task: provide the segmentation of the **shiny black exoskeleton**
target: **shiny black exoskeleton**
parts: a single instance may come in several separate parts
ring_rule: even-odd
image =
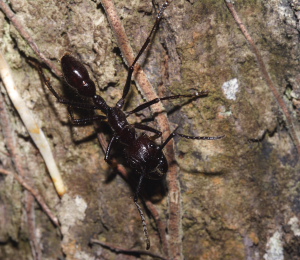
[[[90,78],[86,69],[81,62],[67,54],[62,57],[61,62],[62,69],[65,80],[69,85],[77,90],[80,95],[93,99],[93,105],[86,103],[75,103],[60,97],[58,95],[51,86],[48,86],[53,93],[58,99],[59,102],[80,108],[99,109],[105,114],[83,119],[73,119],[73,124],[78,124],[87,123],[96,120],[107,120],[112,129],[114,134],[107,148],[105,156],[105,161],[110,162],[111,152],[113,146],[117,143],[123,145],[124,156],[129,166],[134,169],[144,177],[151,179],[160,179],[168,172],[168,164],[162,150],[167,143],[176,135],[189,139],[206,140],[220,139],[220,136],[216,137],[200,137],[188,136],[173,132],[162,145],[157,145],[153,140],[161,136],[161,132],[149,126],[141,124],[136,124],[132,125],[127,122],[127,117],[132,114],[140,111],[160,101],[170,99],[175,99],[183,97],[188,97],[192,98],[202,95],[207,95],[207,91],[189,95],[178,95],[154,99],[141,105],[129,112],[124,112],[122,109],[126,95],[128,92],[130,85],[125,85],[122,98],[117,103],[114,107],[108,106],[104,99],[100,96],[96,94],[95,84]],[[138,136],[136,132],[136,128],[148,131],[155,133],[155,136],[150,137],[144,133]]]
[[[124,98],[121,98],[117,103],[115,107],[109,107],[101,96],[97,95],[94,82],[91,80],[85,67],[80,62],[70,55],[68,53],[62,57],[61,62],[62,69],[65,80],[69,85],[77,90],[80,95],[92,98],[95,108],[100,110],[107,116],[98,116],[91,118],[77,120],[73,119],[74,123],[81,123],[88,122],[92,120],[102,120],[107,119],[114,133],[106,152],[105,160],[110,163],[110,153],[112,148],[115,143],[120,143],[124,148],[124,155],[126,160],[130,167],[131,167],[144,176],[151,179],[160,179],[167,172],[168,168],[167,161],[162,151],[162,147],[158,146],[154,141],[145,134],[138,137],[135,128],[139,128],[157,133],[155,137],[161,136],[160,132],[148,126],[139,124],[130,125],[127,120],[127,116],[131,114],[139,111],[151,105],[160,101],[162,99],[158,99],[145,103],[138,107],[132,113],[132,111],[126,114],[121,110],[124,104]],[[169,99],[182,97],[183,95],[177,95],[177,96],[166,97]],[[68,103],[77,107],[81,107],[81,104]],[[68,104],[67,100],[59,100],[63,103]],[[194,97],[194,95],[184,95],[186,97]],[[83,104],[83,108],[87,108],[87,104]]]
[[[222,138],[224,136],[208,137],[202,137],[188,136],[174,132],[160,145],[156,144],[154,140],[160,137],[163,133],[153,128],[143,124],[130,124],[127,120],[128,116],[149,107],[154,104],[164,100],[186,97],[191,98],[207,95],[205,91],[189,95],[178,95],[154,99],[140,105],[131,111],[125,112],[122,110],[128,93],[130,89],[132,75],[136,62],[149,44],[152,34],[156,29],[161,19],[163,12],[170,2],[166,1],[158,13],[156,21],[147,39],[129,69],[126,81],[121,98],[114,107],[108,106],[104,99],[100,96],[96,94],[96,88],[94,83],[90,78],[87,70],[82,63],[69,54],[65,54],[61,60],[61,65],[64,78],[68,85],[77,90],[80,95],[92,99],[92,103],[80,103],[69,100],[62,97],[54,90],[49,81],[45,77],[41,69],[40,71],[43,79],[49,89],[59,102],[72,107],[87,109],[101,110],[104,115],[96,115],[90,118],[76,119],[70,114],[73,124],[82,124],[91,122],[97,120],[107,120],[114,134],[108,145],[105,156],[105,159],[109,164],[111,156],[111,150],[117,143],[122,146],[125,160],[129,166],[141,175],[139,183],[135,194],[134,201],[141,216],[148,250],[150,247],[150,242],[148,236],[145,219],[142,210],[138,203],[138,194],[144,177],[151,179],[160,179],[168,172],[168,163],[163,153],[163,149],[168,142],[176,135],[189,139],[202,140],[214,140]],[[150,137],[144,133],[138,135],[135,128],[154,133],[154,135]]]
[[[220,136],[216,137],[200,137],[188,136],[173,132],[162,145],[157,145],[153,140],[161,136],[161,132],[149,126],[141,124],[136,124],[132,125],[127,122],[127,117],[132,114],[142,110],[160,101],[168,99],[175,99],[183,97],[188,97],[192,98],[202,95],[207,95],[207,92],[202,92],[190,95],[178,95],[154,99],[141,105],[129,112],[124,112],[122,109],[124,101],[130,85],[125,85],[122,98],[117,103],[115,107],[108,106],[104,99],[100,96],[96,94],[95,84],[90,78],[86,69],[81,62],[67,54],[62,57],[61,62],[64,78],[69,85],[77,90],[80,95],[87,97],[92,98],[93,102],[92,108],[89,103],[75,103],[59,97],[59,102],[82,108],[91,108],[101,110],[106,116],[100,115],[91,118],[79,119],[73,119],[74,124],[81,123],[86,123],[95,120],[107,120],[114,133],[106,151],[105,160],[110,163],[111,148],[117,143],[122,144],[124,151],[124,156],[129,166],[145,177],[151,179],[160,179],[168,172],[168,164],[162,150],[167,143],[176,135],[189,139],[206,140],[213,140],[221,138]],[[144,133],[138,136],[135,129],[137,128],[155,133],[155,135],[150,137]],[[51,86],[52,92],[55,90]]]

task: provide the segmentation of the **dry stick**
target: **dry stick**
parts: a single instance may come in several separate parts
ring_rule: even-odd
[[[160,259],[164,260],[168,260],[168,259],[161,256],[157,254],[155,254],[145,250],[133,250],[125,249],[118,247],[115,246],[111,244],[101,242],[101,241],[95,239],[91,239],[90,242],[90,243],[94,244],[98,244],[102,246],[103,247],[107,248],[112,251],[118,253],[122,254],[139,255],[146,255],[151,256],[151,257]]]
[[[178,167],[173,163],[170,167],[168,175],[169,189],[169,242],[168,255],[173,259],[182,259],[182,238],[180,233],[181,225],[181,201],[180,186],[178,178]],[[124,28],[112,0],[102,0],[101,2],[105,10],[109,22],[117,40],[118,45],[127,64],[127,65],[131,65],[135,57]],[[135,70],[134,78],[139,90],[146,99],[147,100],[151,100],[157,98],[155,91],[141,68],[138,65]],[[164,140],[170,135],[170,128],[168,119],[165,113],[158,113],[156,119],[163,135]],[[169,161],[174,162],[175,160],[173,145],[173,139],[166,146],[167,155],[169,159]],[[152,113],[163,111],[163,107],[161,103],[157,103],[155,106],[151,106]]]
[[[26,195],[25,193],[27,203],[26,204],[26,211],[28,227],[28,231],[30,235],[30,242],[32,251],[33,259],[36,260],[42,260],[42,254],[41,247],[36,234],[36,224],[35,217],[34,202],[34,198],[31,193],[27,193]]]
[[[9,171],[0,168],[0,173],[8,175],[12,174],[14,178],[26,189],[33,195],[38,202],[42,208],[46,213],[52,222],[58,227],[60,226],[59,222],[57,218],[53,213],[50,208],[49,208],[40,194],[33,188],[19,175]],[[1,115],[3,112],[0,113]],[[0,109],[1,111],[1,107]]]
[[[257,59],[257,61],[264,79],[275,97],[285,116],[288,124],[289,131],[297,149],[299,155],[300,153],[300,143],[296,133],[294,125],[291,114],[290,114],[289,110],[279,92],[275,86],[267,70],[267,69],[260,52],[256,46],[251,36],[243,23],[240,18],[233,4],[233,1],[229,0],[225,0],[225,2],[235,20],[240,28],[246,39],[250,45]]]
[[[0,0],[0,8],[10,21],[12,22],[14,26],[23,38],[29,44],[32,49],[41,59],[56,75],[61,76],[61,73],[55,65],[48,59],[45,56],[40,50],[34,40],[28,32],[12,10],[10,8],[3,0]]]

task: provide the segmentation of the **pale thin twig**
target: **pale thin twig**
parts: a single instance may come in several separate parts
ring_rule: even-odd
[[[8,175],[12,175],[19,183],[33,195],[38,202],[42,208],[46,213],[52,222],[58,227],[60,226],[59,222],[57,218],[52,212],[50,208],[49,208],[40,194],[34,189],[20,176],[19,175],[9,171],[0,168],[0,173]]]
[[[298,153],[299,155],[300,153],[300,142],[296,133],[294,124],[292,118],[291,114],[281,95],[275,86],[267,70],[265,63],[259,50],[255,44],[254,41],[239,16],[234,6],[233,1],[229,0],[225,0],[225,2],[232,15],[240,28],[247,41],[250,45],[254,54],[255,54],[257,61],[258,65],[265,80],[269,88],[273,94],[284,114],[286,118],[289,131],[297,149]]]
[[[15,85],[9,66],[1,52],[0,55],[0,75],[9,96],[14,106],[18,112],[22,120],[32,139],[39,150],[45,162],[53,182],[58,194],[61,196],[66,192],[66,188],[63,182],[62,178],[58,169],[55,161],[49,144],[42,130],[35,121],[31,111],[27,107],[24,101],[19,94]]]

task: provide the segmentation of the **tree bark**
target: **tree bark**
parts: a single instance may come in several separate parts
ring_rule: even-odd
[[[141,192],[146,205],[149,200],[156,207],[163,225],[167,226],[169,251],[163,246],[154,218],[144,206],[151,243],[150,251],[169,259],[206,259],[221,260],[228,259],[267,260],[300,259],[300,217],[299,154],[292,130],[299,136],[300,78],[299,70],[300,6],[297,0],[235,1],[235,7],[261,55],[271,79],[289,111],[293,125],[289,124],[262,71],[256,56],[227,7],[225,1],[174,0],[166,10],[162,21],[148,49],[139,62],[159,97],[182,94],[190,94],[203,90],[209,91],[209,96],[191,100],[182,99],[163,103],[173,130],[178,126],[178,133],[197,136],[226,136],[220,140],[203,141],[175,138],[174,146],[176,162],[170,162],[171,171],[178,166],[178,196],[169,191],[171,183],[169,177],[161,181],[145,181]],[[61,198],[57,195],[43,161],[10,101],[1,81],[1,94],[5,102],[17,150],[22,159],[21,163],[27,174],[24,179],[41,194],[61,223],[61,234],[37,204],[29,211],[30,201],[22,186],[10,175],[0,175],[0,259],[137,259],[150,259],[150,256],[115,253],[96,244],[89,244],[91,238],[129,250],[144,250],[145,246],[140,217],[133,202],[135,186],[106,164],[103,151],[96,137],[97,132],[104,133],[108,141],[113,134],[104,123],[99,131],[93,125],[77,127],[69,124],[67,106],[59,104],[41,82],[36,68],[28,60],[40,60],[4,13],[0,13],[1,50],[10,65],[18,90],[46,134],[68,190]],[[59,68],[58,60],[68,51],[83,62],[97,86],[97,92],[112,106],[121,98],[128,71],[100,1],[21,1],[11,0],[10,5],[16,17],[32,37],[42,53]],[[139,51],[154,24],[156,12],[163,1],[118,1],[115,4],[135,53]],[[0,167],[16,173],[14,161],[7,146],[7,137],[2,127],[0,138]],[[69,99],[80,99],[61,79],[45,68],[46,73],[55,89]],[[133,83],[125,110],[130,111],[145,100]],[[140,122],[154,115],[148,109],[130,117],[130,122]],[[178,201],[178,212],[169,211],[173,201]],[[146,122],[154,128],[161,129],[158,121]],[[86,117],[86,112],[75,110],[75,117]],[[173,250],[176,240],[173,236],[178,232],[179,245]],[[167,220],[175,215],[179,220],[173,224]],[[122,157],[115,148],[116,159],[122,163]]]

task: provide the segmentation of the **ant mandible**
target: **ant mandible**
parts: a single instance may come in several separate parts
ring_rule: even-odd
[[[171,1],[165,1],[158,13],[156,19],[151,31],[141,49],[129,68],[126,81],[121,98],[114,107],[108,106],[104,99],[100,96],[96,94],[96,88],[94,83],[90,78],[87,70],[82,63],[69,54],[65,54],[61,59],[61,65],[64,78],[68,85],[75,89],[81,96],[92,99],[93,104],[75,102],[62,97],[55,91],[50,82],[45,76],[41,68],[39,68],[40,75],[48,88],[56,98],[58,102],[72,107],[95,110],[101,110],[104,115],[97,115],[87,118],[79,119],[75,119],[69,110],[69,113],[73,124],[83,124],[99,120],[107,120],[114,134],[108,145],[105,155],[105,161],[111,164],[111,149],[117,142],[123,146],[124,157],[129,166],[140,174],[140,178],[136,190],[134,197],[134,202],[141,216],[143,228],[146,240],[146,249],[150,249],[150,242],[144,216],[141,208],[138,203],[138,198],[143,178],[156,179],[160,179],[168,172],[168,164],[165,156],[162,150],[170,140],[176,136],[176,135],[187,139],[200,140],[214,140],[223,138],[224,136],[207,137],[201,136],[189,136],[177,133],[176,129],[160,146],[153,141],[161,136],[162,132],[141,123],[129,124],[127,120],[128,116],[149,107],[154,104],[164,100],[183,98],[181,97],[193,98],[207,95],[208,91],[203,91],[188,95],[177,95],[154,99],[138,106],[131,111],[127,112],[122,110],[128,93],[130,89],[132,76],[136,63],[149,44],[153,34],[157,29],[165,10]],[[150,137],[144,133],[138,136],[136,132],[136,128],[154,133],[155,135]]]

